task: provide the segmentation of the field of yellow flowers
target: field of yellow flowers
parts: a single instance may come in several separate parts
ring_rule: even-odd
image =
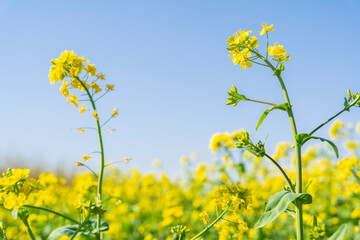
[[[123,172],[116,167],[116,162],[106,162],[102,135],[105,125],[119,115],[116,108],[105,117],[98,114],[99,100],[116,88],[87,58],[77,56],[73,51],[64,51],[58,59],[51,60],[49,78],[51,84],[60,83],[60,92],[66,100],[78,110],[79,114],[90,116],[96,126],[77,128],[80,133],[92,130],[98,133],[99,150],[84,155],[81,162],[75,164],[89,171],[75,176],[69,181],[46,172],[31,178],[29,169],[8,169],[0,180],[0,198],[1,210],[0,239],[28,239],[71,240],[76,239],[191,240],[272,239],[323,240],[360,239],[360,174],[359,147],[360,123],[344,123],[339,120],[333,121],[336,117],[352,108],[360,107],[360,94],[347,91],[343,109],[321,124],[309,133],[298,133],[292,105],[282,74],[290,57],[284,47],[278,43],[269,46],[269,33],[276,29],[263,23],[259,34],[267,42],[261,46],[256,36],[250,36],[252,30],[240,30],[227,40],[229,56],[241,69],[251,68],[254,64],[265,67],[281,87],[285,102],[278,104],[248,98],[240,93],[234,84],[230,89],[227,105],[237,106],[240,102],[249,101],[272,106],[261,115],[256,127],[256,131],[272,110],[283,111],[289,119],[293,137],[292,142],[279,143],[271,157],[265,148],[265,140],[252,141],[248,132],[242,129],[233,132],[215,133],[210,140],[209,148],[218,157],[214,163],[197,163],[194,156],[181,158],[182,169],[176,177],[167,175],[158,170],[153,173],[145,174],[135,169]],[[333,141],[313,134],[333,120],[329,135]],[[100,156],[98,169],[91,169],[86,163],[95,153]],[[309,140],[318,140],[327,143],[301,149]],[[127,163],[132,159],[124,158],[122,163]]]
[[[215,133],[210,141],[210,147],[219,159],[211,164],[200,164],[192,157],[185,157],[181,159],[182,170],[175,179],[161,172],[144,174],[135,169],[124,173],[113,167],[106,176],[103,190],[107,197],[102,200],[107,207],[104,217],[110,227],[105,235],[105,239],[144,239],[149,240],[172,239],[171,227],[181,224],[190,228],[189,236],[202,230],[207,222],[217,217],[216,192],[218,186],[231,184],[238,181],[249,190],[247,206],[240,211],[230,212],[202,237],[207,239],[295,239],[295,227],[288,224],[291,213],[281,215],[279,219],[264,228],[255,230],[253,226],[260,217],[264,209],[263,203],[272,195],[283,188],[285,182],[275,168],[271,168],[265,159],[255,157],[251,154],[234,149],[237,133]],[[360,239],[359,223],[360,219],[360,171],[359,150],[360,124],[344,123],[337,119],[330,129],[331,137],[347,148],[346,157],[339,161],[335,161],[334,154],[324,145],[309,146],[303,155],[305,173],[304,182],[308,184],[307,191],[313,196],[314,202],[304,215],[304,219],[307,239],[325,239],[325,233],[333,233],[341,223],[350,223],[350,228],[346,239]],[[38,189],[26,199],[25,207],[30,213],[28,221],[38,239],[47,239],[52,230],[72,222],[53,213],[31,207],[38,206],[63,213],[74,219],[81,219],[78,200],[93,199],[96,195],[97,183],[91,173],[78,174],[69,182],[50,173],[42,173],[38,178]],[[0,211],[2,222],[2,228],[8,239],[28,239],[26,227],[19,220],[14,220],[11,213],[5,207]],[[286,168],[293,169],[293,156],[289,152],[290,143],[283,142],[277,145],[273,158],[282,163],[288,163]],[[23,170],[18,179],[28,179],[29,170]],[[317,216],[319,228],[313,228],[313,214]],[[5,176],[1,181],[2,187],[6,180]]]

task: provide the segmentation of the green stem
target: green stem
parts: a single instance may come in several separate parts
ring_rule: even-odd
[[[62,217],[73,222],[77,224],[79,224],[81,223],[76,220],[68,216],[63,214],[47,208],[35,206],[29,205],[24,205],[23,207],[36,209],[49,212]]]
[[[273,103],[261,101],[252,99],[247,99],[247,101],[258,102],[256,103],[261,103],[274,106],[276,106],[278,105]]]
[[[301,146],[297,143],[296,139],[297,131],[296,125],[292,110],[290,99],[284,83],[282,78],[280,74],[276,74],[280,84],[286,101],[289,106],[287,111],[292,131],[293,139],[295,145],[296,167],[296,193],[302,193],[302,173],[301,152]],[[302,205],[298,204],[296,207],[296,224],[297,240],[304,240],[303,217]],[[251,51],[255,54],[260,58],[271,68],[274,73],[276,72],[276,68],[265,58],[261,54]]]
[[[101,156],[100,172],[99,174],[97,190],[98,200],[102,201],[102,186],[104,170],[105,167],[104,150],[102,138],[100,123],[98,119],[96,120],[99,139]],[[94,111],[96,111],[96,107],[93,98],[85,84],[77,77],[76,78],[80,83],[85,90],[89,98],[92,105]],[[101,224],[101,214],[97,214],[97,228],[100,228]],[[101,239],[103,238],[103,234],[97,234],[97,239]]]
[[[192,240],[196,240],[194,239],[198,238],[204,234],[215,224],[220,220],[222,219],[222,218],[226,213],[230,207],[231,206],[231,202],[222,213],[211,223],[199,233],[192,238],[190,239]]]
[[[328,123],[341,114],[345,111],[349,111],[349,109],[355,105],[360,99],[360,97],[359,95],[356,99],[345,107],[341,111],[337,113],[326,121],[320,125],[308,134],[311,135],[321,128],[322,127]]]
[[[22,221],[24,224],[28,232],[28,236],[29,235],[31,240],[36,240],[36,239],[28,223],[27,218],[23,216],[20,214],[19,216]]]
[[[84,225],[88,220],[88,218],[86,218],[79,226],[75,232],[70,239],[71,240],[73,240]]]
[[[285,178],[289,185],[291,189],[294,193],[296,192],[291,180],[284,170],[272,157],[265,153],[265,155],[268,159],[272,161],[281,172]]]

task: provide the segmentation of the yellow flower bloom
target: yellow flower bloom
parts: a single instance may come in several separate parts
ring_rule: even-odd
[[[107,87],[107,91],[113,91],[114,89],[114,85],[107,84],[106,87]]]
[[[78,131],[82,133],[86,131],[85,130],[81,128],[78,128]]]
[[[203,212],[199,214],[200,219],[205,225],[210,222],[210,219],[208,213],[205,211],[203,211]]]
[[[100,86],[96,84],[94,80],[91,85],[91,87],[95,90],[95,94],[96,94],[101,91],[103,90],[99,87]]]
[[[273,25],[267,26],[266,27],[266,23],[263,23],[261,24],[263,28],[263,29],[259,32],[261,36],[262,35],[268,32],[275,30],[275,28],[273,28]]]
[[[79,162],[76,162],[76,166],[79,167],[80,166],[82,166],[85,165]]]
[[[115,108],[112,112],[112,117],[114,117],[118,115],[118,110],[116,109]]]
[[[60,87],[60,91],[63,95],[64,97],[68,97],[70,92],[69,93],[67,81],[65,80],[64,79],[62,86]]]
[[[81,115],[82,114],[84,113],[86,109],[86,105],[82,105],[82,107],[79,111]]]
[[[10,192],[7,195],[6,193],[4,204],[3,202],[3,206],[7,209],[18,209],[22,206],[23,206],[26,199],[26,195],[23,193],[19,193],[19,195],[14,194],[16,193]]]
[[[98,113],[97,115],[97,111],[96,109],[93,113],[93,117],[97,120],[99,120]]]
[[[74,108],[75,107],[78,107],[77,101],[78,103],[79,99],[73,94],[72,93],[71,97],[67,98],[67,101],[71,103],[73,103]]]
[[[86,70],[90,76],[95,76],[96,69],[94,64],[90,65],[92,64],[88,64],[86,68],[84,68],[85,72]]]
[[[96,76],[98,79],[105,80],[105,76],[106,75],[102,74],[97,73]]]
[[[277,43],[273,46],[269,46],[268,49],[269,55],[274,56],[273,60],[277,61],[278,62],[286,61],[290,60],[290,57],[288,56],[286,56],[286,51],[283,46]]]
[[[345,125],[341,120],[337,119],[332,125],[329,132],[330,133],[330,137],[334,139],[338,139],[346,134],[345,131]]]
[[[88,161],[91,157],[92,156],[86,155],[85,155],[81,158],[85,161]]]
[[[124,163],[128,163],[131,159],[130,158],[126,158],[126,156],[123,160]]]

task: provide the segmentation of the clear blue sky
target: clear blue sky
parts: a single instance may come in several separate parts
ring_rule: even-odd
[[[108,81],[115,84],[117,90],[100,102],[100,115],[118,107],[120,116],[109,125],[118,131],[105,137],[106,153],[109,161],[120,160],[125,156],[134,158],[131,164],[122,168],[137,166],[146,171],[150,169],[152,160],[160,159],[167,171],[176,171],[180,156],[195,151],[199,153],[201,161],[209,161],[214,158],[208,148],[209,139],[214,132],[231,131],[241,128],[247,129],[255,139],[263,139],[269,131],[268,152],[273,152],[274,143],[290,139],[290,128],[286,115],[281,112],[272,112],[256,134],[254,128],[260,115],[266,106],[244,102],[235,108],[225,105],[228,90],[233,83],[248,97],[282,103],[283,97],[278,83],[269,70],[259,67],[243,70],[233,65],[228,56],[226,39],[241,28],[252,30],[257,35],[263,21],[274,25],[276,31],[270,33],[270,43],[278,42],[284,46],[291,58],[283,75],[293,103],[299,131],[308,132],[341,108],[347,87],[360,92],[360,70],[358,57],[360,52],[360,2],[356,0],[334,1],[230,1],[168,1],[0,1],[0,23],[1,29],[0,46],[1,86],[0,90],[1,114],[0,155],[2,163],[6,157],[23,158],[27,167],[33,163],[40,163],[49,168],[59,166],[69,166],[80,160],[82,155],[97,149],[97,136],[93,133],[80,134],[68,129],[93,124],[93,119],[80,115],[58,92],[59,85],[50,85],[48,75],[51,59],[57,58],[63,50],[73,50],[79,55],[91,60],[106,76]],[[360,110],[342,115],[342,120],[356,122],[360,120]],[[327,137],[327,128],[318,133]],[[264,38],[260,38],[260,44],[266,44]]]

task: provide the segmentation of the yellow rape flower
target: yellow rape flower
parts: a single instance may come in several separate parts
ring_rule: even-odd
[[[7,209],[18,209],[22,206],[23,206],[26,199],[26,195],[23,193],[19,193],[19,195],[14,194],[16,193],[10,192],[7,195],[6,193],[4,204],[3,202],[3,206]]]
[[[269,46],[268,49],[269,55],[274,56],[273,60],[277,61],[278,62],[291,60],[289,56],[286,56],[286,51],[283,46],[277,43],[273,46]]]
[[[86,70],[90,76],[95,76],[96,69],[94,64],[90,65],[92,64],[88,64],[86,68],[84,68],[85,72]]]
[[[252,61],[251,63],[248,59],[251,55],[250,51],[247,48],[241,51],[236,51],[231,53],[234,55],[229,55],[229,58],[232,58],[234,65],[236,65],[240,64],[240,66],[243,70],[244,69],[247,67],[252,67]]]
[[[334,139],[338,139],[346,134],[344,130],[345,126],[345,125],[341,120],[337,119],[332,125],[329,132],[330,133],[330,137]]]
[[[105,76],[106,75],[102,74],[97,73],[96,76],[98,79],[105,80]]]
[[[84,68],[83,64],[84,62],[88,62],[88,60],[82,57],[78,57],[73,51],[64,51],[59,58],[60,59],[54,59],[50,61],[53,65],[50,69],[49,77],[51,85],[52,83],[61,81],[67,76],[74,77],[81,73],[82,69]]]
[[[73,94],[72,93],[71,97],[67,98],[67,101],[71,103],[73,103],[74,108],[75,107],[78,107],[77,101],[78,103],[79,99]]]
[[[98,113],[97,115],[97,111],[96,109],[93,113],[93,117],[97,120],[99,120]]]
[[[62,86],[60,87],[60,91],[63,95],[64,97],[68,97],[70,92],[69,93],[67,81],[65,80],[64,79]]]
[[[112,112],[112,117],[114,117],[118,115],[118,110],[116,109],[115,108]]]
[[[85,130],[81,128],[78,128],[78,131],[82,133],[86,131]]]
[[[273,28],[273,25],[267,26],[266,23],[263,23],[261,24],[263,28],[260,32],[259,31],[260,35],[262,35],[271,31],[275,30],[275,28]]]
[[[83,114],[84,113],[86,109],[86,105],[82,105],[82,107],[79,111],[80,114]]]
[[[203,223],[205,225],[210,222],[210,219],[208,213],[205,211],[203,211],[203,212],[199,214],[200,219]]]
[[[358,123],[356,127],[356,130],[359,134],[360,132],[360,123]]]
[[[103,90],[99,87],[100,86],[96,84],[94,80],[91,85],[91,87],[95,90],[95,94],[96,94],[101,91]]]
[[[91,157],[92,156],[86,155],[85,155],[81,158],[85,161],[88,161]]]
[[[106,87],[107,87],[107,91],[113,91],[114,89],[114,85],[107,84]]]

